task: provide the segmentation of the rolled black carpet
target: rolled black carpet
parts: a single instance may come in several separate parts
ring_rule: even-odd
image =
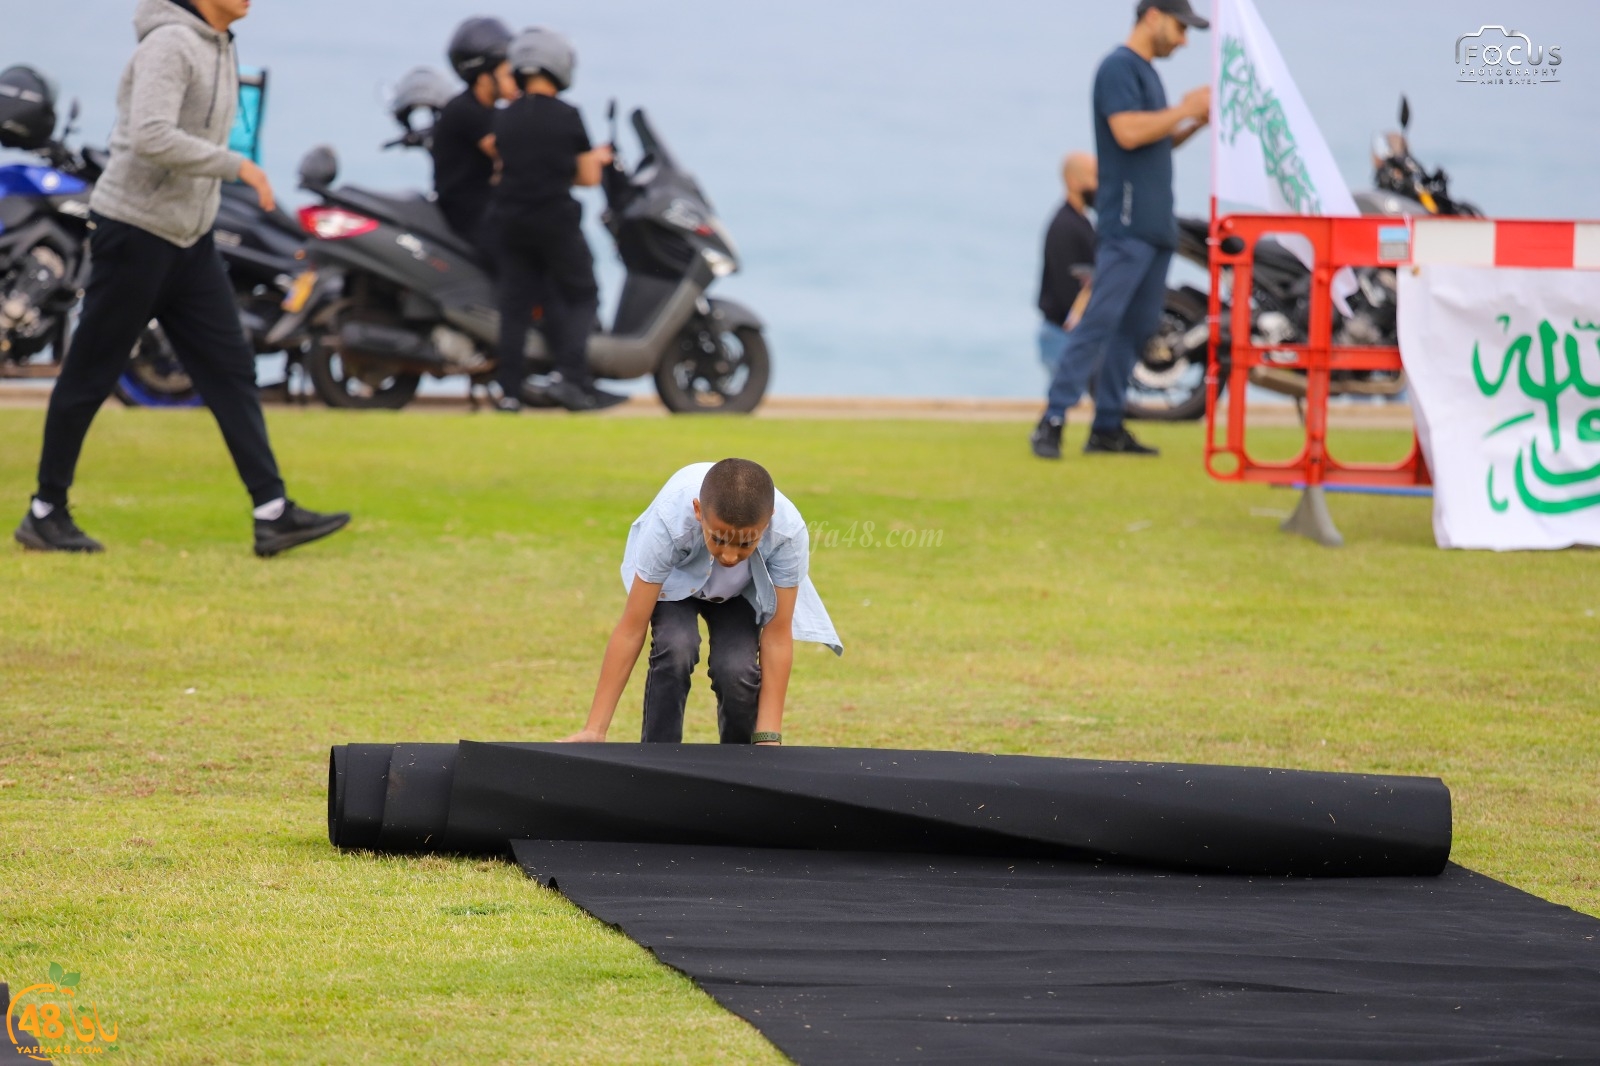
[[[1063,858],[1108,861],[1167,869],[1332,876],[1429,875],[1442,871],[1450,853],[1450,793],[1438,779],[1228,767],[1114,762],[920,751],[732,746],[503,744],[464,741],[459,744],[346,745],[334,749],[330,761],[329,834],[336,846],[382,850],[507,853],[512,839],[545,839]]]
[[[1600,922],[1449,864],[1450,793],[1438,779],[923,752],[704,746],[480,744],[347,745],[330,757],[329,834],[336,846],[393,851],[512,853],[526,872],[645,945],[802,1063],[969,1062],[1513,1062],[1600,1059]]]

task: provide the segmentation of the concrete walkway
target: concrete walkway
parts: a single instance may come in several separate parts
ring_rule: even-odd
[[[786,419],[895,419],[949,421],[1033,422],[1040,414],[1042,399],[995,399],[768,396],[756,413],[756,417]],[[1413,425],[1408,404],[1334,404],[1329,411],[1330,425],[1340,428],[1407,429]],[[51,384],[49,380],[0,381],[0,408],[41,408],[47,403]],[[1289,403],[1252,404],[1249,411],[1250,424],[1265,427],[1286,427],[1300,424],[1294,407]],[[653,394],[638,396],[606,413],[605,417],[668,417],[668,413]],[[420,396],[408,410],[435,413],[467,413],[466,399],[455,396]],[[1069,412],[1069,422],[1081,425],[1089,420],[1093,409],[1085,403]]]

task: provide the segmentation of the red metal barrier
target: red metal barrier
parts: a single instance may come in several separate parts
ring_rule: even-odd
[[[1415,435],[1407,458],[1394,464],[1346,463],[1329,454],[1327,446],[1327,407],[1334,371],[1401,371],[1400,352],[1393,346],[1335,346],[1332,341],[1334,308],[1330,286],[1336,273],[1344,267],[1382,267],[1397,269],[1411,261],[1411,225],[1404,218],[1261,215],[1230,215],[1216,220],[1211,229],[1208,363],[1205,462],[1208,473],[1221,480],[1318,487],[1327,484],[1378,486],[1422,486],[1432,482]],[[1303,344],[1253,344],[1251,293],[1256,245],[1266,234],[1303,234],[1313,250],[1307,338]],[[1296,370],[1305,372],[1304,445],[1298,456],[1284,462],[1255,459],[1245,448],[1246,394],[1252,368],[1265,365],[1277,370]],[[1232,270],[1230,310],[1231,361],[1227,376],[1225,439],[1219,444],[1216,424],[1221,381],[1218,354],[1222,322],[1223,271]]]

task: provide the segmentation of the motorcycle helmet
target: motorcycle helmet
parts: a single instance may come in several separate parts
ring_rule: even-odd
[[[395,86],[389,104],[391,113],[399,124],[409,130],[415,129],[412,123],[415,111],[429,111],[431,120],[437,120],[438,115],[456,94],[455,87],[441,71],[430,67],[416,67],[405,74]]]
[[[519,79],[527,79],[542,73],[551,79],[559,91],[566,91],[572,84],[576,63],[575,49],[567,38],[556,31],[543,27],[531,27],[518,34],[508,47],[507,58]]]
[[[17,65],[0,72],[0,147],[27,150],[36,150],[48,145],[56,125],[56,87],[42,74],[28,66]]]
[[[483,73],[491,73],[506,57],[506,49],[512,38],[511,30],[500,20],[492,17],[474,17],[463,21],[454,32],[448,47],[448,56],[451,66],[464,82],[470,85]]]

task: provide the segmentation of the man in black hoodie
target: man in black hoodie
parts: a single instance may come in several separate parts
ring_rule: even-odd
[[[79,325],[51,396],[43,438],[37,491],[14,538],[28,549],[98,553],[104,546],[77,527],[68,510],[67,496],[89,426],[126,367],[134,344],[152,318],[160,324],[215,418],[254,506],[255,552],[266,557],[332,533],[348,523],[348,514],[316,514],[288,500],[270,444],[255,384],[254,355],[241,330],[231,285],[211,237],[223,180],[239,180],[253,188],[268,211],[274,204],[271,186],[259,166],[226,149],[238,98],[237,59],[229,27],[247,14],[251,0],[140,0],[133,19],[140,43],[121,80],[109,162],[91,197],[91,271]]]

